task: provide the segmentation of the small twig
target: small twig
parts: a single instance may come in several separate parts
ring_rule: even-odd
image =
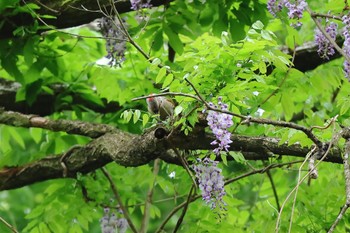
[[[334,232],[335,228],[340,221],[344,216],[345,213],[350,206],[350,203],[346,203],[341,209],[336,219],[328,231],[328,233],[330,233]]]
[[[277,208],[278,212],[280,209],[280,205],[278,196],[276,188],[274,182],[273,178],[271,174],[270,170],[266,170],[266,173],[269,179],[272,189],[276,203]]]
[[[154,178],[152,186],[150,187],[148,191],[147,196],[144,207],[144,214],[142,219],[140,233],[144,233],[147,232],[148,225],[150,216],[150,206],[151,208],[153,194],[154,188],[156,184],[156,179],[159,172],[160,163],[160,159],[155,159],[153,168],[153,172]]]
[[[0,222],[1,222],[7,227],[14,233],[18,233],[18,232],[15,228],[15,227],[10,224],[4,219],[1,217],[0,218]]]
[[[290,72],[292,68],[292,66],[294,63],[295,58],[296,54],[296,49],[297,45],[296,47],[295,37],[293,37],[294,43],[294,47],[291,63],[293,64],[291,65],[290,65],[286,73],[284,78],[283,79],[274,91],[267,97],[263,100],[259,106],[262,106],[264,104],[273,96],[278,92],[288,77]]]
[[[255,174],[260,174],[266,172],[266,171],[271,169],[278,168],[286,166],[290,166],[290,165],[303,162],[303,160],[297,160],[299,161],[295,161],[277,164],[271,164],[266,167],[246,173],[230,179],[225,180],[225,186],[239,180]],[[164,227],[171,218],[172,216],[176,214],[176,212],[189,203],[193,202],[203,196],[200,195],[196,195],[191,198],[189,202],[187,200],[184,202],[175,207],[167,216],[157,230],[156,233],[161,233]]]
[[[341,22],[342,18],[341,17],[329,14],[325,14],[319,13],[311,12],[311,17],[317,17],[326,18],[340,20]]]
[[[121,210],[122,210],[123,214],[127,221],[129,225],[129,226],[134,233],[138,233],[138,232],[131,219],[127,209],[123,204],[123,203],[117,189],[116,185],[115,185],[111,176],[106,169],[107,168],[102,167],[101,169],[104,175],[105,175],[109,182],[115,197],[117,200]]]
[[[305,160],[299,160],[290,162],[275,164],[271,164],[261,169],[257,169],[233,178],[229,179],[228,178],[225,182],[225,186],[236,181],[249,176],[256,174],[260,174],[264,173],[269,170],[271,169],[278,168],[286,166],[291,166],[289,165],[300,163],[304,161]]]
[[[68,173],[68,169],[65,162],[65,159],[70,156],[73,152],[73,151],[82,147],[83,146],[77,145],[75,145],[70,148],[62,155],[60,159],[60,163],[63,169],[63,177],[67,177]]]
[[[332,118],[330,120],[326,126],[313,126],[309,129],[311,130],[316,129],[323,130],[328,128],[335,122],[339,115],[337,115]]]
[[[281,207],[281,209],[278,215],[277,221],[276,222],[275,231],[276,233],[279,232],[279,226],[283,209],[287,201],[290,197],[294,191],[296,191],[301,183],[309,176],[312,171],[308,171],[305,176],[298,181],[296,187],[295,186],[287,196]],[[326,151],[315,166],[316,169],[320,163],[326,158],[332,147],[339,139],[339,135],[335,135],[332,139],[328,146]],[[305,160],[304,159],[303,164],[307,161]],[[308,153],[307,157],[311,153]],[[314,147],[313,151],[315,149]]]
[[[192,197],[192,194],[195,189],[195,185],[192,185],[190,190],[188,196],[186,203],[184,206],[183,210],[178,220],[174,229],[173,233],[176,233],[179,229],[182,223],[186,213]]]
[[[191,98],[195,99],[200,102],[201,102],[201,99],[200,99],[195,95],[188,94],[176,92],[165,92],[167,93],[153,94],[152,97],[167,96],[182,96]],[[149,98],[149,96],[142,96],[140,97],[139,97],[131,99],[133,101],[135,101]]]
[[[302,168],[309,158],[310,157],[312,157],[316,149],[316,147],[314,147],[306,156],[304,162],[300,165],[298,173],[298,182],[295,188],[295,193],[294,197],[293,202],[290,219],[288,233],[290,233],[292,228],[293,219],[295,207],[297,195],[298,193],[298,189],[301,183],[299,185],[299,180],[300,182]],[[282,210],[280,210],[279,215],[282,213]],[[285,204],[287,199],[286,197],[286,199],[283,204]],[[313,171],[309,171],[311,175],[311,173]],[[314,168],[315,170],[315,167]]]
[[[35,2],[46,9],[47,9],[52,12],[56,14],[59,14],[60,12],[56,10],[49,7],[38,0],[35,0]]]
[[[187,162],[180,153],[174,146],[173,149],[173,150],[179,159],[182,165],[183,166],[190,177],[194,186],[196,187],[194,188],[198,188],[197,185],[197,184],[193,175],[191,171],[190,170],[189,166]]]
[[[301,131],[311,140],[312,140],[319,149],[321,149],[323,144],[322,143],[312,132],[309,128],[290,122],[273,120],[261,118],[255,118],[250,116],[246,116],[239,114],[234,113],[230,111],[224,110],[218,108],[212,107],[206,102],[192,83],[186,78],[185,79],[193,89],[202,102],[206,107],[209,111],[210,110],[223,113],[234,116],[245,120],[241,124],[253,122],[260,124],[265,124],[278,126],[282,127],[291,128]]]
[[[350,63],[350,58],[338,45],[325,30],[317,19],[316,17],[313,17],[313,13],[309,7],[306,7],[306,9],[315,23],[317,27],[321,32],[327,39],[332,45],[339,53],[340,54]]]
[[[349,163],[350,147],[350,139],[347,139],[347,141],[345,145],[343,162],[344,164],[344,174],[345,178],[346,194],[346,202],[342,208],[341,209],[336,219],[328,231],[328,233],[333,233],[336,227],[343,217],[344,217],[345,213],[350,206],[350,167]]]

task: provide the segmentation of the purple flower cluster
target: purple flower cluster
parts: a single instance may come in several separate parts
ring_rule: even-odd
[[[278,12],[282,11],[283,7],[283,5],[284,1],[281,1],[277,2],[277,0],[269,0],[267,4],[268,11],[275,17],[277,17],[277,12]]]
[[[143,0],[130,0],[131,5],[131,9],[136,11],[143,8],[150,8],[151,6],[150,1],[151,3],[151,0],[147,0],[147,2],[143,3]]]
[[[300,21],[299,21],[302,17],[303,13],[305,10],[307,6],[307,4],[305,0],[296,0],[292,2],[288,0],[269,0],[267,4],[268,11],[275,17],[277,17],[277,12],[280,12],[285,6],[288,10],[288,17],[291,19],[296,19],[297,23],[296,24],[292,24],[292,26],[298,27],[302,25]]]
[[[335,52],[334,47],[323,34],[317,27],[315,30],[315,42],[318,46],[318,50],[317,51],[320,57],[323,58],[328,59],[329,61],[329,56],[335,55],[334,54]],[[325,29],[328,35],[334,40],[336,39],[337,33],[338,24],[331,22],[331,23],[327,25]]]
[[[214,209],[218,206],[221,210],[225,210],[224,206],[227,204],[223,200],[223,196],[226,194],[224,190],[224,184],[223,177],[221,174],[221,169],[217,167],[218,162],[209,159],[208,157],[203,160],[198,159],[198,163],[192,166],[195,172],[196,178],[198,179],[199,187],[202,193],[203,200],[213,209]]]
[[[208,112],[207,119],[206,117],[209,126],[216,138],[217,139],[212,142],[211,141],[211,145],[217,145],[217,147],[213,151],[216,155],[220,155],[220,152],[223,150],[228,151],[229,145],[233,141],[230,139],[231,135],[231,134],[227,129],[233,125],[232,118],[232,116],[228,114],[218,112],[210,110]],[[228,110],[228,105],[223,103],[222,102],[222,97],[218,97],[218,108],[217,106],[210,102],[209,105],[210,107],[219,109],[224,110]]]
[[[116,231],[119,233],[125,233],[128,227],[128,224],[126,219],[124,218],[118,218],[115,213],[111,213],[110,209],[108,208],[104,208],[104,215],[100,220],[101,229],[102,233],[115,233]]]
[[[106,44],[107,58],[110,59],[109,65],[120,65],[121,62],[125,60],[124,54],[126,49],[126,38],[124,32],[123,32],[118,20],[113,21],[109,18],[105,17],[103,17],[100,22],[99,24],[100,30],[102,34],[106,39]]]
[[[350,57],[350,32],[349,34],[350,28],[350,18],[347,14],[342,17],[342,21],[345,26],[344,28],[343,35],[345,39],[345,40],[343,44],[343,49],[347,56]],[[349,63],[346,58],[344,61],[344,70],[346,78],[348,78],[350,82],[350,63]]]

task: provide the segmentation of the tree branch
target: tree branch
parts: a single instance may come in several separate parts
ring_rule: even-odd
[[[98,124],[80,121],[60,120],[52,120],[45,118],[33,115],[27,115],[16,112],[8,111],[0,111],[0,124],[10,125],[10,126],[30,128],[31,127],[46,129],[52,131],[60,131],[65,132],[69,134],[73,134],[96,138],[107,133],[115,132],[118,130],[114,127],[109,125],[103,124]]]

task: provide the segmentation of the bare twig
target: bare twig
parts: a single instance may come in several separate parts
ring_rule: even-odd
[[[277,208],[278,212],[280,209],[280,205],[278,196],[276,188],[274,182],[273,178],[269,169],[268,171],[267,169],[266,173],[269,179],[272,189],[276,203]]]
[[[147,232],[148,225],[150,216],[150,209],[152,202],[153,193],[156,182],[156,179],[159,172],[160,163],[160,159],[156,159],[154,162],[153,171],[154,178],[152,186],[150,187],[148,191],[147,196],[144,207],[144,214],[142,219],[140,233],[144,233]]]
[[[15,227],[10,224],[4,219],[1,217],[0,218],[0,222],[1,222],[7,227],[14,233],[18,233],[18,232],[15,228]]]
[[[190,177],[194,186],[197,188],[197,184],[193,175],[191,171],[190,170],[189,166],[187,162],[176,148],[173,145],[173,149],[175,153],[179,159],[182,165]]]
[[[344,174],[345,178],[346,194],[346,202],[342,208],[341,209],[336,219],[328,231],[328,233],[333,233],[336,227],[343,217],[344,217],[345,213],[350,206],[350,167],[349,163],[350,147],[350,139],[347,139],[346,146],[345,144],[343,163],[344,161]]]
[[[286,73],[284,78],[283,79],[274,91],[267,97],[263,100],[259,106],[262,106],[264,104],[273,96],[278,92],[286,80],[289,76],[289,74],[292,68],[292,65],[290,65]],[[295,37],[293,37],[294,43],[294,47],[291,63],[294,64],[295,57],[296,55],[296,51],[297,51],[296,49],[297,45],[296,47]]]
[[[312,171],[313,170],[311,170],[307,172],[306,175],[299,180],[296,185],[287,196],[281,207],[281,209],[279,212],[278,217],[276,222],[275,231],[276,233],[279,232],[279,228],[282,212],[285,205],[291,196],[293,192],[298,190],[300,184],[309,176]],[[326,157],[335,143],[339,140],[339,135],[337,134],[335,134],[332,139],[327,148],[327,149],[323,155],[319,160],[318,163],[314,166],[315,170],[318,166]],[[306,156],[306,157],[310,156],[312,151],[315,149],[315,148]],[[306,158],[303,163],[303,165],[306,161]],[[292,222],[291,220],[290,222]],[[293,212],[292,213],[293,215]]]
[[[271,169],[284,167],[303,162],[303,160],[297,160],[299,161],[295,161],[277,164],[271,164],[266,167],[252,171],[249,172],[230,179],[225,180],[225,186],[235,182],[239,180],[255,174],[261,174]],[[163,229],[172,216],[176,214],[178,210],[179,210],[189,203],[187,200],[175,207],[167,216],[157,230],[156,233],[160,233]],[[197,196],[193,196],[190,200],[190,202],[192,202],[200,198],[202,196],[200,195],[195,195]]]
[[[195,95],[188,94],[184,93],[174,92],[167,92],[165,93],[155,94],[151,95],[154,97],[165,96],[182,96],[191,98],[196,100],[200,102],[201,102],[201,99]],[[149,96],[140,96],[142,97],[133,98],[132,101],[135,101],[149,98]]]
[[[308,7],[306,7],[307,12],[308,12],[315,23],[317,27],[321,32],[327,39],[332,45],[344,58],[345,59],[350,63],[350,58],[338,45],[325,30],[321,24],[317,19],[317,17],[313,16],[313,14],[312,10]]]
[[[195,185],[192,185],[190,189],[186,203],[184,206],[183,210],[178,220],[174,229],[173,233],[176,233],[180,227],[183,221],[183,220],[188,208],[189,203],[190,204],[192,196],[192,194],[195,189]]]
[[[297,195],[298,194],[299,182],[300,181],[302,168],[309,158],[310,157],[312,157],[316,149],[316,147],[314,147],[308,154],[305,158],[304,162],[300,165],[298,172],[298,184],[296,186],[295,193],[294,197],[293,202],[291,213],[289,226],[288,233],[290,233],[292,228],[293,219],[295,207]],[[283,204],[284,204],[287,202],[285,201]],[[311,175],[311,171],[309,171],[310,173]],[[280,209],[280,213],[282,212]]]
[[[115,197],[117,200],[121,210],[122,210],[123,214],[127,221],[129,225],[129,226],[134,233],[138,233],[138,232],[131,219],[127,209],[123,204],[123,203],[119,194],[116,186],[111,176],[108,172],[106,168],[102,167],[101,169],[104,175],[105,175],[109,182]]]

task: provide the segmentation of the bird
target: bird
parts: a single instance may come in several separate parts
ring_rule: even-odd
[[[169,117],[173,116],[174,112],[175,105],[173,101],[163,96],[154,96],[154,94],[150,94],[148,98],[146,100],[148,108],[148,111],[152,114],[159,114],[160,120],[164,121],[165,120]]]

